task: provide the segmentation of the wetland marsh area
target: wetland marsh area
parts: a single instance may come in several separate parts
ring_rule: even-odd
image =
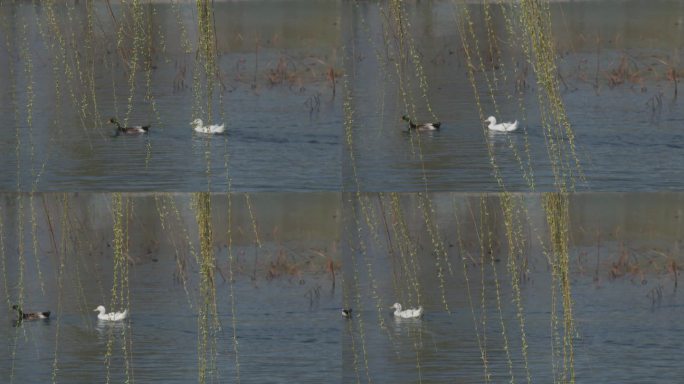
[[[138,383],[512,383],[679,382],[684,373],[678,354],[684,347],[684,306],[680,290],[684,220],[684,111],[681,94],[684,2],[670,0],[506,1],[172,0],[0,1],[0,200],[0,382]],[[483,123],[491,114],[500,122],[518,121],[517,130],[502,133]],[[103,304],[110,315],[94,313]]]
[[[576,190],[625,191],[680,190],[684,179],[684,163],[680,161],[684,148],[684,107],[679,84],[679,98],[674,94],[684,69],[684,5],[678,1],[652,2],[631,0],[623,1],[553,1],[548,4],[557,66],[556,79],[572,133],[551,134],[543,126],[553,117],[553,107],[543,105],[544,89],[535,79],[534,65],[529,62],[524,30],[518,19],[519,6],[501,5],[497,2],[457,2],[445,1],[411,2],[405,6],[406,33],[399,31],[397,16],[384,2],[357,2],[348,8],[346,28],[342,29],[354,122],[349,129],[354,139],[349,149],[355,160],[343,162],[343,186],[348,190],[379,191],[500,191],[502,187],[512,191],[555,191],[556,154],[548,150],[557,144],[565,162],[577,176]],[[407,125],[400,119],[405,113],[420,121],[441,121],[441,130],[420,135],[398,134]],[[519,120],[521,127],[513,134],[488,133],[482,121],[491,114],[501,121]]]
[[[334,94],[335,71],[339,71],[339,13],[334,3],[301,1],[216,2],[213,8],[216,41],[213,75],[205,77],[205,62],[198,58],[195,46],[199,38],[197,6],[191,2],[141,2],[138,8],[124,2],[51,3],[3,1],[0,5],[0,30],[4,37],[0,50],[0,72],[4,73],[0,95],[0,117],[15,129],[3,129],[0,134],[1,190],[33,191],[186,191],[235,189],[245,191],[334,191],[340,189],[341,104]],[[224,122],[228,128],[224,135],[194,134],[189,122],[198,117],[207,122]],[[133,137],[113,136],[117,129],[106,121],[115,116],[125,125],[151,125],[148,134]]]
[[[20,303],[26,311],[52,311],[49,320],[14,322],[16,315],[8,305],[2,305],[0,376],[3,382],[63,381],[72,383],[121,382],[185,383],[194,381],[287,382],[296,376],[303,382],[315,382],[341,376],[341,334],[343,323],[339,321],[341,286],[336,271],[340,266],[338,229],[339,201],[336,194],[276,195],[265,198],[240,195],[98,194],[2,195],[3,248],[1,293],[3,303]],[[130,315],[126,322],[99,321],[92,309],[103,304],[109,310],[129,309]],[[211,200],[203,209],[202,220],[211,220],[212,234],[198,231],[196,208],[206,198]],[[22,225],[15,220],[26,216]]]
[[[345,217],[345,243],[355,245],[343,248],[345,285],[343,302],[357,313],[352,321],[347,321],[343,334],[343,382],[441,383],[526,382],[618,382],[622,383],[677,382],[684,372],[678,353],[684,346],[684,327],[679,319],[684,315],[680,278],[682,263],[681,245],[684,226],[684,196],[680,193],[577,194],[570,198],[569,242],[566,264],[553,250],[544,207],[550,195],[530,194],[517,195],[509,202],[500,195],[434,193],[430,198],[435,214],[427,218],[423,199],[413,194],[387,195],[370,193],[344,210],[375,219],[357,229],[356,217]],[[389,307],[396,301],[407,307],[423,306],[425,313],[421,319],[392,318]],[[511,233],[504,212],[509,204],[522,225]]]

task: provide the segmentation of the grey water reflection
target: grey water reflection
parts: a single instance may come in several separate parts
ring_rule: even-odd
[[[351,247],[343,248],[345,281],[344,304],[354,307],[355,318],[346,322],[343,338],[344,382],[369,381],[404,383],[427,382],[435,383],[517,382],[536,382],[553,382],[563,371],[563,316],[558,282],[553,281],[545,216],[538,193],[514,196],[528,217],[517,237],[524,239],[524,255],[520,260],[520,295],[525,334],[523,341],[508,257],[508,244],[499,195],[454,194],[436,193],[430,195],[438,239],[445,244],[448,263],[437,256],[421,206],[421,198],[414,194],[398,194],[400,211],[392,207],[389,196],[363,195],[363,207],[357,202],[348,203],[344,211],[358,212],[361,225],[359,232],[353,217],[344,220],[345,234]],[[579,383],[608,382],[635,383],[652,381],[677,382],[684,372],[677,352],[684,346],[684,327],[679,319],[684,315],[684,304],[677,283],[682,266],[681,242],[684,236],[684,195],[677,193],[590,193],[570,196],[570,258],[569,265],[574,328],[572,335],[575,380]],[[425,312],[423,319],[394,320],[388,307],[397,301],[409,306],[423,305]],[[401,226],[399,211],[407,224],[410,242],[415,245],[415,256],[409,257],[405,239],[397,235]],[[553,301],[559,326],[552,327]],[[488,215],[481,216],[482,202],[488,205]],[[371,216],[374,227],[369,226],[364,218]]]
[[[2,261],[0,318],[4,319],[1,329],[0,376],[3,382],[42,382],[51,380],[78,383],[134,381],[138,382],[183,383],[199,381],[200,331],[198,313],[201,303],[196,215],[192,194],[124,194],[124,206],[130,206],[126,235],[127,240],[129,320],[121,323],[99,322],[93,309],[102,303],[110,310],[114,273],[113,195],[83,193],[75,194],[1,194]],[[330,273],[339,266],[339,195],[330,193],[284,194],[252,195],[248,202],[243,194],[231,195],[231,242],[228,244],[228,196],[212,195],[212,210],[215,259],[214,284],[220,329],[211,339],[216,351],[209,350],[211,378],[249,383],[290,382],[293,376],[302,382],[317,383],[341,378],[340,311],[341,288],[338,276]],[[26,311],[52,310],[49,321],[26,321],[13,328],[10,304],[22,300]],[[234,261],[229,265],[229,249]]]
[[[166,191],[229,190],[266,191],[339,190],[341,108],[334,90],[338,72],[339,14],[335,2],[285,1],[213,2],[219,74],[214,80],[213,121],[226,122],[227,134],[210,136],[193,133],[190,123],[196,116],[208,121],[207,92],[194,86],[207,83],[197,59],[197,3],[154,1],[142,4],[145,31],[136,73],[131,77],[131,65],[136,38],[134,5],[124,2],[65,2],[58,4],[3,2],[0,6],[0,27],[4,42],[0,47],[0,115],[5,127],[0,132],[0,190],[75,191]],[[113,116],[130,124],[152,124],[148,135],[137,137],[112,137],[116,129],[106,122]]]
[[[407,30],[414,42],[428,86],[427,99],[443,127],[439,132],[420,135],[421,154],[416,154],[416,140],[412,140],[401,117],[407,111],[402,100],[406,97],[416,105],[416,120],[432,121],[419,84],[419,72],[409,64],[399,83],[398,76],[397,37],[391,27],[397,24],[388,8],[381,3],[359,1],[345,9],[347,23],[342,30],[352,95],[350,103],[354,112],[353,147],[355,169],[351,169],[350,156],[346,155],[343,164],[344,187],[348,190],[383,191],[483,191],[497,191],[501,189],[493,172],[486,143],[490,143],[506,190],[531,191],[533,179],[535,190],[554,191],[554,177],[541,124],[537,86],[531,69],[520,48],[519,36],[509,36],[506,16],[519,28],[518,6],[506,6],[505,17],[499,4],[489,3],[487,14],[481,2],[432,1],[402,4],[410,25]],[[576,154],[587,181],[578,180],[577,188],[607,191],[680,189],[684,170],[681,157],[684,140],[681,130],[684,115],[681,97],[675,97],[675,77],[681,84],[681,70],[684,39],[683,3],[676,1],[647,2],[628,0],[624,1],[551,1],[550,8],[558,55],[559,78],[563,101],[575,134]],[[499,121],[519,120],[522,125],[516,134],[485,134],[470,81],[467,63],[458,29],[464,10],[470,15],[485,69],[475,71],[475,78],[484,116],[495,115]],[[491,17],[491,31],[487,32],[485,20]],[[491,41],[496,41],[496,49],[488,47]],[[574,159],[565,166],[575,168]],[[405,96],[401,87],[407,87]]]

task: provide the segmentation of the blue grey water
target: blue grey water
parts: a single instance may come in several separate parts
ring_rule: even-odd
[[[122,309],[110,307],[122,275],[115,273],[112,194],[33,194],[1,194],[0,221],[3,225],[0,278],[0,382],[22,382],[134,382],[175,383],[200,382],[200,352],[206,352],[206,382],[286,383],[297,377],[300,382],[315,383],[341,377],[341,287],[339,274],[336,284],[326,268],[328,259],[339,268],[338,241],[338,195],[326,193],[253,195],[250,208],[258,221],[260,246],[256,245],[249,209],[242,195],[234,195],[232,205],[232,234],[233,278],[229,269],[226,195],[212,196],[214,262],[213,279],[220,330],[209,336],[206,349],[200,348],[201,302],[197,231],[191,195],[125,194],[124,199],[135,209],[126,229],[127,286],[123,290],[130,319],[118,324],[98,322],[94,308],[103,303],[108,311]],[[25,311],[51,311],[50,320],[26,321],[17,326],[11,305],[21,301]],[[31,204],[39,208],[31,215]],[[170,213],[161,220],[160,212]]]
[[[236,382],[239,368],[240,382],[291,382],[293,377],[306,383],[367,381],[382,382],[482,382],[485,372],[477,337],[487,334],[487,365],[493,381],[509,381],[510,375],[500,324],[505,326],[515,381],[526,381],[519,324],[507,262],[507,241],[496,194],[484,196],[491,210],[485,225],[491,235],[492,257],[481,269],[479,209],[483,196],[476,194],[431,194],[438,234],[445,244],[450,265],[441,285],[434,253],[417,193],[397,196],[415,247],[415,284],[406,279],[406,266],[399,261],[397,238],[389,245],[378,205],[380,195],[364,195],[366,209],[375,211],[377,221],[371,230],[353,218],[354,194],[254,194],[250,205],[259,229],[261,247],[257,246],[249,207],[241,194],[233,195],[231,222],[234,280],[230,280],[227,249],[227,200],[222,194],[211,197],[216,265],[214,276],[220,331],[210,338],[210,371],[219,382]],[[0,377],[9,382],[66,381],[76,383],[103,382],[108,374],[112,381],[183,382],[200,380],[198,360],[200,282],[194,205],[192,195],[123,194],[128,206],[134,208],[127,225],[129,321],[120,326],[97,323],[93,308],[111,302],[114,272],[112,194],[16,194],[2,195],[3,242],[0,287],[2,326],[0,330]],[[572,298],[574,371],[578,382],[614,381],[639,383],[650,378],[674,383],[683,372],[677,352],[684,345],[684,330],[680,321],[684,308],[670,263],[681,265],[681,244],[684,227],[684,195],[676,193],[592,193],[572,195],[570,203],[570,279]],[[525,278],[520,287],[531,381],[553,381],[552,318],[551,271],[543,244],[548,237],[540,194],[516,195],[524,203],[528,217],[522,235],[527,244]],[[426,313],[422,320],[395,322],[388,307],[396,301],[415,306],[418,291]],[[22,299],[26,310],[52,310],[50,321],[25,322],[16,328],[10,304]],[[335,290],[325,262],[332,259],[338,263]],[[346,321],[339,312],[342,305],[352,307],[355,318]],[[387,209],[386,223],[395,223],[396,217]],[[109,342],[112,350],[109,368],[105,364]],[[124,352],[121,342],[124,331],[129,342]],[[497,305],[496,280],[502,304]],[[340,233],[340,216],[346,222]]]
[[[152,41],[142,47],[145,57],[150,49],[149,80],[144,69],[137,72],[132,93],[128,67],[122,58],[130,55],[133,36],[118,27],[134,23],[118,3],[112,4],[112,16],[106,2],[93,4],[94,43],[87,45],[88,12],[85,4],[57,4],[52,11],[63,36],[52,36],[46,4],[2,1],[0,15],[3,43],[0,49],[0,120],[4,121],[0,136],[0,190],[45,191],[196,191],[200,190],[285,191],[340,190],[341,102],[327,72],[338,71],[339,13],[334,3],[301,1],[217,2],[214,6],[219,74],[214,80],[213,114],[209,115],[204,89],[196,92],[193,85],[207,82],[197,69],[203,64],[196,62],[197,28],[197,6],[192,2],[152,2],[143,6]],[[116,129],[106,121],[115,116],[131,125],[152,124],[148,134],[137,137],[112,137]],[[227,124],[227,134],[212,136],[194,134],[189,123],[196,117]],[[64,39],[68,68],[62,64],[59,37]]]
[[[410,257],[392,227],[362,225],[359,231],[344,230],[347,237],[365,245],[343,248],[345,281],[344,304],[354,307],[356,317],[343,329],[343,382],[442,383],[527,382],[561,381],[564,330],[562,295],[558,280],[553,281],[549,258],[558,257],[548,247],[548,235],[540,195],[530,194],[514,197],[522,201],[529,219],[516,237],[524,239],[524,253],[518,259],[519,283],[515,285],[510,272],[507,241],[497,194],[484,196],[490,211],[484,224],[480,219],[481,195],[430,193],[434,210],[433,220],[446,247],[446,259],[436,255],[416,194],[400,195],[399,200],[417,254]],[[569,278],[574,328],[569,332],[574,362],[572,366],[576,383],[611,382],[631,383],[652,382],[678,382],[684,371],[677,352],[684,346],[684,327],[679,320],[684,313],[684,303],[681,293],[681,266],[676,275],[667,266],[672,260],[681,263],[681,245],[684,226],[684,201],[681,193],[576,194],[570,197],[569,248]],[[407,307],[424,306],[423,319],[394,319],[389,308],[396,301]],[[379,214],[379,197],[370,193],[364,209]],[[491,254],[486,238],[483,252],[478,237],[491,236]],[[385,220],[392,224],[398,219],[386,208]],[[520,307],[516,304],[514,285],[520,288]],[[523,342],[518,314],[522,316],[525,338]],[[351,202],[346,209],[361,209],[358,202]],[[350,218],[346,226],[357,226]],[[558,323],[552,325],[554,312]]]
[[[416,136],[406,134],[406,123],[399,118],[413,108],[405,108],[398,80],[396,49],[383,49],[385,39],[397,39],[383,27],[390,11],[380,3],[358,2],[347,11],[349,22],[343,32],[354,114],[353,144],[343,155],[343,176],[345,190],[382,191],[498,191],[503,188],[514,191],[555,190],[556,186],[540,118],[537,84],[517,41],[522,36],[510,36],[499,4],[488,4],[493,38],[502,53],[491,58],[483,5],[444,1],[410,3],[404,6],[410,22],[409,32],[420,58],[428,92],[425,100],[418,85],[420,72],[408,62],[404,82],[412,81],[414,87],[406,90],[416,106],[414,120],[435,121],[428,109],[428,102],[443,128],[438,132],[420,134],[421,157],[418,153]],[[681,160],[684,149],[684,112],[680,83],[676,98],[674,83],[668,77],[669,68],[681,68],[684,39],[683,4],[677,1],[648,2],[638,1],[562,1],[550,3],[557,52],[562,99],[575,136],[577,167],[572,156],[562,168],[575,172],[576,190],[625,191],[681,190],[684,173],[684,164]],[[474,71],[484,118],[494,114],[499,121],[520,121],[521,127],[515,134],[488,134],[484,129],[467,72],[468,67],[458,29],[464,6],[468,9],[486,69]],[[621,84],[610,84],[610,78],[625,60],[628,74]],[[493,148],[494,160],[500,168],[502,186],[496,181],[487,147],[488,141]],[[507,15],[518,25],[516,14],[507,11]]]
[[[130,121],[154,125],[147,137],[114,137],[105,119],[126,113],[128,85],[125,67],[113,57],[116,39],[106,7],[96,3],[101,43],[95,79],[99,119],[80,120],[73,98],[87,95],[79,86],[56,98],[53,63],[34,22],[47,11],[38,3],[17,2],[0,4],[0,30],[6,38],[0,48],[0,121],[0,190],[79,191],[99,190],[194,191],[198,190],[273,191],[352,190],[411,191],[428,190],[498,191],[485,145],[488,139],[494,148],[508,190],[530,190],[512,153],[529,143],[536,190],[555,189],[537,116],[534,83],[524,94],[525,120],[516,100],[508,100],[512,80],[502,81],[496,95],[503,118],[521,118],[526,134],[485,135],[476,112],[454,23],[453,1],[407,3],[431,90],[430,101],[444,128],[441,132],[421,136],[423,161],[410,154],[410,137],[403,133],[395,85],[379,68],[369,41],[380,36],[378,3],[286,1],[216,2],[220,63],[226,87],[213,117],[227,122],[229,134],[210,138],[193,134],[188,126],[193,113],[192,73],[195,53],[182,50],[179,13],[194,43],[194,4],[177,3],[148,6],[166,39],[158,42],[152,85],[156,105],[145,99],[144,77],[139,79]],[[339,239],[334,218],[353,214],[337,209],[338,195],[321,199],[311,195],[255,194],[254,209],[265,250],[259,252],[250,242],[254,223],[244,206],[234,225],[240,269],[232,285],[216,275],[220,328],[215,356],[217,381],[236,382],[239,364],[241,382],[349,382],[482,382],[484,371],[474,327],[481,319],[477,302],[473,321],[456,251],[450,247],[454,270],[445,289],[452,313],[445,312],[430,253],[421,252],[421,282],[427,313],[423,321],[394,322],[386,307],[411,288],[392,277],[387,249],[369,247],[364,260],[355,237],[343,257],[347,297],[361,297],[354,321],[344,321],[339,314],[341,290],[331,291],[329,275],[316,273],[269,278],[250,274],[255,253],[262,268],[277,260],[278,248],[294,255],[315,255],[326,247],[332,255]],[[680,189],[684,168],[681,161],[683,109],[666,74],[668,66],[681,67],[682,3],[673,1],[653,3],[630,1],[555,2],[552,7],[559,46],[564,101],[576,135],[577,153],[586,178],[577,189],[646,191]],[[577,382],[677,382],[684,372],[676,354],[684,345],[683,305],[666,262],[679,259],[683,215],[680,195],[653,194],[627,196],[607,194],[580,195],[571,215],[581,223],[572,233],[575,370]],[[109,375],[115,383],[126,379],[119,327],[94,322],[93,306],[109,301],[112,275],[110,195],[93,205],[75,198],[75,231],[63,237],[67,266],[63,287],[57,286],[58,260],[45,221],[39,222],[36,259],[30,218],[46,208],[59,221],[60,194],[50,197],[53,205],[44,208],[41,195],[6,195],[2,211],[3,295],[0,361],[0,380],[102,382],[107,376],[105,361],[108,340],[115,341]],[[140,382],[185,382],[198,380],[197,266],[182,228],[160,226],[159,215],[170,213],[167,199],[134,200],[130,283],[129,376]],[[541,247],[532,248],[530,279],[522,288],[532,382],[552,381],[549,274]],[[485,287],[491,381],[510,381],[489,269]],[[496,267],[504,296],[503,309],[516,381],[526,381],[516,316],[503,255]],[[344,147],[341,82],[335,95],[325,72],[331,65],[349,77],[355,120],[353,149]],[[21,294],[28,310],[53,310],[52,320],[13,327],[10,304]],[[607,79],[625,56],[642,76],[649,68],[657,74],[610,87]],[[612,279],[609,271],[625,252],[653,268]],[[31,51],[34,100],[31,126],[27,122],[28,84],[23,44]],[[57,17],[65,26],[72,16],[82,26],[81,8],[57,7]],[[178,196],[188,229],[195,226],[190,197]],[[188,286],[176,280],[180,253],[189,264]],[[353,41],[355,68],[339,66]],[[293,77],[272,83],[282,62]],[[436,212],[449,214],[453,196],[446,196]],[[225,273],[226,252],[216,245],[220,271]],[[226,235],[225,220],[217,214],[215,234]],[[233,353],[232,322],[236,321],[239,354]],[[425,228],[412,233],[429,250]],[[350,172],[349,151],[355,154],[356,181]],[[414,210],[410,220],[419,228],[424,219]],[[466,5],[475,17],[481,17],[479,5]],[[596,231],[601,234],[601,258],[597,257]],[[230,287],[235,291],[235,318],[231,306]],[[596,259],[602,267],[597,280],[593,274]],[[593,85],[599,56],[599,88]],[[532,200],[530,211],[539,215],[539,205]],[[486,110],[493,109],[490,98],[482,99]],[[500,227],[496,244],[506,243]],[[366,279],[372,265],[374,285]],[[476,281],[472,297],[481,298]],[[358,270],[350,270],[356,253]],[[359,287],[348,288],[358,276]],[[419,106],[419,119],[428,114]]]
[[[456,21],[466,6],[477,25],[475,32],[480,43],[487,42],[481,5],[436,1],[405,5],[428,85],[430,105],[443,126],[442,132],[421,136],[422,160],[412,153],[410,136],[405,135],[394,67],[380,65],[376,59],[384,53],[379,4],[363,2],[287,1],[215,2],[221,101],[216,93],[212,120],[227,122],[228,135],[207,138],[192,133],[188,122],[198,113],[206,118],[207,111],[197,111],[194,105],[196,22],[196,6],[189,3],[156,3],[144,6],[158,31],[154,33],[150,92],[155,101],[146,98],[148,87],[144,72],[138,74],[128,122],[132,124],[153,124],[149,136],[112,138],[113,128],[104,122],[110,117],[127,115],[129,88],[127,68],[117,53],[117,30],[105,4],[95,4],[94,89],[90,89],[85,65],[71,80],[40,31],[47,9],[37,4],[3,2],[0,11],[1,26],[8,39],[1,47],[0,66],[4,86],[0,89],[0,115],[6,127],[0,133],[0,188],[4,190],[148,190],[187,191],[203,190],[280,191],[338,190],[397,191],[495,191],[503,189],[493,174],[486,143],[490,141],[506,190],[555,190],[553,174],[539,117],[536,84],[528,66],[525,92],[516,95],[514,86],[525,66],[520,50],[512,48],[497,4],[490,8],[502,52],[503,69],[485,74],[499,78],[492,88],[499,112],[495,109],[482,73],[475,73],[484,114],[497,114],[500,120],[521,120],[521,132],[509,135],[489,135],[482,129],[466,67]],[[551,4],[565,107],[575,134],[576,156],[581,169],[575,169],[578,190],[661,190],[682,187],[682,98],[673,98],[674,86],[666,71],[681,67],[683,24],[680,1],[649,3],[631,0],[603,2],[555,2]],[[59,6],[54,9],[58,24],[81,32],[88,24],[82,7]],[[353,147],[343,145],[343,77],[347,78],[354,114]],[[609,84],[612,71],[619,69],[623,58],[634,76],[614,87]],[[431,119],[419,90],[413,90],[419,120]],[[67,45],[72,70],[76,72],[75,51]],[[28,121],[29,90],[33,93],[31,125]],[[68,43],[81,37],[63,32]],[[335,87],[327,74],[332,67],[335,73]],[[118,16],[122,10],[114,3],[113,12]],[[350,166],[353,151],[356,177]],[[62,97],[56,96],[58,79]]]
[[[112,382],[124,382],[127,378],[121,343],[122,331],[126,328],[129,345],[129,379],[134,382],[183,383],[198,381],[198,309],[189,306],[182,286],[159,272],[159,265],[138,268],[131,278],[131,308],[130,321],[123,324],[110,324],[97,321],[91,307],[80,308],[72,303],[65,303],[60,314],[52,302],[33,300],[31,306],[53,310],[49,321],[24,322],[21,326],[13,327],[9,319],[14,313],[8,313],[3,305],[2,318],[3,360],[0,371],[3,382],[29,382],[50,381],[54,374],[57,381],[76,383],[104,382],[108,374]],[[215,365],[222,382],[235,382],[238,375],[236,367],[239,363],[240,381],[248,383],[278,382],[285,383],[297,376],[303,382],[315,383],[328,378],[341,376],[341,326],[338,302],[329,292],[329,282],[307,279],[308,285],[285,281],[263,282],[255,286],[246,278],[237,280],[233,285],[236,302],[235,306],[238,348],[237,359],[234,350],[231,310],[227,284],[216,285],[221,329],[216,339]],[[315,306],[310,307],[306,293],[310,286],[324,283],[327,289]],[[108,343],[113,340],[112,360],[108,371],[105,364]]]

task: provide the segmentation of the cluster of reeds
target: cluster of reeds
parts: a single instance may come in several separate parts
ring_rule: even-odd
[[[601,50],[600,39],[596,39],[598,43],[597,53],[595,58],[596,64],[595,68],[590,68],[590,59],[581,59],[573,69],[567,70],[565,74],[559,71],[558,75],[567,90],[571,89],[576,90],[576,86],[567,84],[574,81],[580,83],[588,83],[599,93],[604,86],[612,90],[627,89],[647,94],[649,87],[659,87],[665,83],[671,83],[671,96],[676,99],[678,95],[678,85],[682,70],[678,68],[671,56],[659,54],[660,53],[635,55],[622,51],[616,59]],[[568,56],[566,60],[575,60],[575,56]]]
[[[336,272],[340,267],[340,263],[329,256],[318,252],[313,253],[309,255],[298,255],[281,248],[268,260],[264,266],[265,271],[264,276],[269,281],[277,278],[286,277],[290,280],[294,279],[299,282],[304,282],[304,275],[315,274],[325,274],[329,276],[333,288],[335,284]]]
[[[591,274],[595,283],[600,285],[602,281],[619,281],[627,279],[633,283],[649,287],[649,281],[661,282],[658,286],[663,287],[663,279],[667,279],[671,285],[673,293],[677,291],[679,274],[682,268],[679,252],[679,243],[677,239],[673,247],[665,247],[661,244],[640,244],[641,240],[636,240],[630,245],[630,241],[620,236],[620,228],[618,227],[605,234],[600,230],[596,230],[596,248],[595,252],[585,249],[578,252],[574,257],[574,268],[580,275]],[[601,238],[607,236],[615,236],[614,240],[607,242]]]

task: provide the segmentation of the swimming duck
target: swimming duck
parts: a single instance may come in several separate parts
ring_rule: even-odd
[[[129,135],[133,135],[144,134],[148,132],[150,125],[144,126],[140,126],[122,127],[116,118],[112,117],[108,122],[117,126],[117,131],[116,135],[122,134]]]
[[[124,310],[123,312],[115,312],[105,313],[106,311],[104,306],[100,305],[94,311],[100,312],[97,316],[99,320],[110,321],[119,321],[125,319],[128,315],[128,310]]]
[[[50,315],[51,311],[41,312],[23,312],[19,306],[15,304],[12,307],[12,309],[17,311],[18,315],[18,321],[27,320],[31,320],[48,319]]]
[[[427,123],[416,123],[410,119],[407,115],[403,115],[401,120],[407,121],[409,126],[409,130],[424,131],[431,131],[440,130],[441,122]]]
[[[416,309],[410,309],[402,310],[402,304],[396,303],[390,308],[395,309],[394,313],[393,313],[395,317],[400,318],[417,318],[422,317],[424,311],[422,306],[420,306]]]
[[[220,134],[224,132],[225,128],[225,123],[220,125],[216,124],[208,125],[204,127],[203,122],[199,117],[190,123],[193,127],[195,132],[209,134]]]
[[[343,317],[348,319],[352,317],[352,309],[350,308],[348,309],[342,309],[342,315]]]
[[[496,117],[490,116],[484,121],[485,123],[489,122],[488,128],[490,131],[505,132],[510,132],[515,131],[518,127],[518,122],[516,119],[513,123],[507,122],[496,124]]]

